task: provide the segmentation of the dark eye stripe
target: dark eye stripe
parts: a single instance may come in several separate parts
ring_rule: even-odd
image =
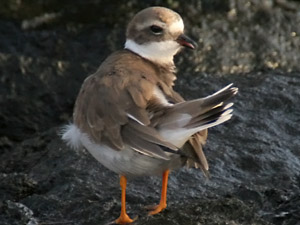
[[[153,26],[150,26],[151,31],[156,34],[158,34],[162,33],[163,29],[163,28],[160,27],[155,25],[151,25]]]

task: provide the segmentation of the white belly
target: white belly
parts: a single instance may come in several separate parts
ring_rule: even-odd
[[[180,157],[176,155],[171,160],[167,160],[159,159],[142,154],[135,151],[129,148],[126,148],[120,151],[117,151],[105,145],[97,144],[93,142],[73,124],[68,126],[63,135],[62,138],[64,140],[72,147],[77,147],[81,145],[87,149],[93,156],[98,161],[107,168],[119,174],[124,175],[128,177],[134,176],[153,175],[161,175],[163,171],[169,169],[173,169],[181,167],[182,163]]]

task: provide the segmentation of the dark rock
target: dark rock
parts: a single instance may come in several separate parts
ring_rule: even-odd
[[[161,182],[159,177],[145,177],[129,181],[127,194],[128,212],[133,217],[139,215],[138,224],[299,224],[300,166],[300,154],[299,123],[300,75],[299,2],[278,0],[270,1],[192,1],[188,4],[184,1],[128,1],[121,3],[94,0],[90,1],[18,1],[10,0],[0,2],[0,207],[0,224],[106,224],[119,216],[120,207],[120,192],[118,176],[104,168],[85,151],[72,151],[63,144],[58,135],[59,127],[70,120],[74,101],[84,78],[95,71],[101,62],[110,52],[122,47],[126,23],[139,10],[150,5],[159,4],[175,9],[182,15],[186,23],[186,29],[201,45],[196,52],[186,51],[176,58],[179,73],[176,89],[188,99],[200,97],[210,94],[233,81],[240,91],[234,101],[234,116],[230,122],[210,130],[208,142],[205,151],[210,164],[211,179],[207,179],[196,169],[182,169],[171,174],[168,191],[168,208],[159,215],[148,217],[144,206],[158,202]]]

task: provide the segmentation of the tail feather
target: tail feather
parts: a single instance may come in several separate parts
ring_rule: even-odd
[[[233,97],[238,91],[238,89],[234,87],[233,88],[231,84],[217,92],[207,97],[181,103],[175,104],[166,112],[165,116],[161,122],[160,120],[159,130],[161,135],[168,141],[174,144],[178,147],[180,147],[188,140],[190,136],[200,131],[211,127],[216,126],[228,120],[232,117],[232,109],[233,103],[228,103],[229,99]]]
[[[189,128],[191,128],[199,126],[204,123],[208,123],[209,121],[213,121],[222,116],[223,115],[224,117],[224,115],[232,113],[233,109],[229,108],[234,104],[232,103],[228,103],[230,104],[220,106],[213,108],[205,113],[191,119],[187,125],[184,127]]]
[[[234,87],[229,89],[224,89],[222,92],[218,91],[217,93],[213,94],[202,99],[203,101],[203,106],[208,106],[206,107],[214,106],[220,104],[221,104],[227,101],[235,95],[237,94],[238,90],[239,89]]]

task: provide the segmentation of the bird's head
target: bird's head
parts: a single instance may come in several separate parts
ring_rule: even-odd
[[[151,7],[143,10],[136,14],[127,27],[125,48],[134,52],[142,57],[159,64],[168,64],[173,63],[173,56],[180,50],[182,46],[192,49],[196,48],[196,43],[194,41],[184,34],[184,26],[183,21],[179,14],[169,9],[162,7]]]

